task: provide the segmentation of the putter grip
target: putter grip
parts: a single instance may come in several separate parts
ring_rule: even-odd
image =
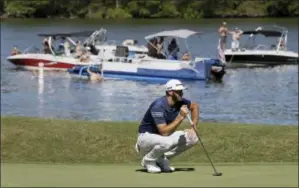
[[[194,126],[194,125],[191,119],[190,114],[187,114],[187,117],[191,125]]]

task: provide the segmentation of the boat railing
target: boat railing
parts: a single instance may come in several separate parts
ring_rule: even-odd
[[[84,66],[80,68],[79,75],[81,77],[83,70],[88,68],[90,66]]]
[[[79,76],[81,77],[84,70],[86,70],[90,68],[96,67],[97,70],[98,68],[103,76],[103,65],[101,64],[88,64],[83,66],[82,66],[79,71]]]

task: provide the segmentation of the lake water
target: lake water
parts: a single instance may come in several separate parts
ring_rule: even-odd
[[[65,20],[61,21],[53,20],[9,20],[1,22],[1,115],[12,115],[91,120],[140,120],[152,100],[164,94],[163,83],[153,83],[137,81],[115,80],[106,80],[100,84],[71,78],[65,73],[46,73],[42,84],[38,81],[38,77],[27,71],[16,70],[6,59],[14,45],[24,49],[32,44],[40,45],[42,39],[37,36],[38,33],[67,32],[104,28],[108,30],[108,39],[122,41],[129,38],[136,39],[142,44],[146,44],[144,36],[164,30],[184,28],[204,32],[198,43],[194,40],[189,41],[192,50],[197,52],[201,55],[209,57],[215,57],[218,38],[216,31],[222,20],[203,20],[195,22],[171,21],[167,20],[151,21],[140,20],[123,22],[119,21],[105,21]],[[281,66],[273,68],[255,68],[229,69],[223,83],[187,82],[188,89],[184,95],[200,104],[200,117],[202,121],[240,122],[251,123],[293,125],[298,125],[298,66]],[[266,19],[240,19],[227,20],[229,28],[253,29],[258,26],[279,24],[288,28],[288,48],[293,51],[298,51],[298,28],[297,21],[293,19],[270,20]],[[261,43],[266,42],[265,38],[260,38]]]

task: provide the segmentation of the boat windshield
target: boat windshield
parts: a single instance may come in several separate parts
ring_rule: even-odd
[[[263,30],[258,28],[256,30],[248,31],[243,31],[245,32],[241,35],[240,42],[240,49],[247,50],[286,50],[287,48],[287,31],[280,31],[267,29]]]
[[[283,50],[283,47],[286,47],[284,41],[285,41],[284,37],[280,38],[281,37],[270,38],[266,38],[260,35],[258,35],[254,37],[250,37],[247,39],[243,37],[241,37],[240,42],[240,47],[241,49],[254,50],[276,50],[279,46],[279,49]]]

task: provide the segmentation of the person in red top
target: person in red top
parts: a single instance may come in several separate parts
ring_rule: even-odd
[[[15,55],[20,54],[20,52],[17,47],[14,47],[11,52],[11,55]]]

